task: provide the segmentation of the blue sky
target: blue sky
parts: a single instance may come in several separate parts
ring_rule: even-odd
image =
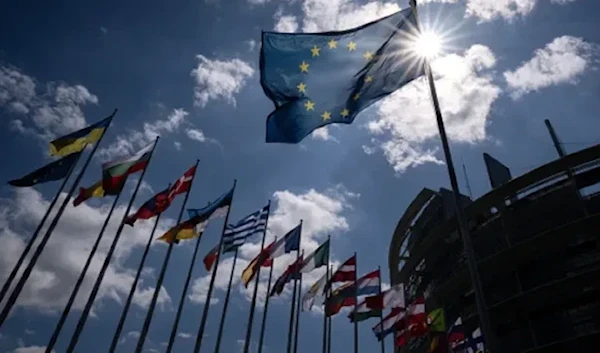
[[[263,206],[270,198],[273,203],[269,237],[282,234],[304,219],[303,249],[311,251],[331,233],[333,259],[339,263],[357,251],[359,272],[364,273],[381,266],[387,283],[387,248],[395,226],[404,209],[423,187],[449,187],[426,82],[417,80],[360,114],[352,125],[332,126],[317,131],[298,145],[264,144],[265,119],[274,106],[263,94],[257,77],[261,30],[309,32],[352,28],[408,6],[408,1],[308,0],[204,0],[163,2],[145,1],[72,2],[4,5],[0,15],[0,113],[1,179],[13,179],[47,162],[47,140],[103,118],[115,108],[120,109],[82,183],[87,187],[99,178],[101,161],[131,153],[158,135],[162,136],[135,206],[179,177],[199,157],[201,162],[188,206],[203,206],[230,188],[234,179],[239,180],[230,219],[235,220]],[[600,35],[597,18],[600,2],[579,0],[433,0],[420,2],[421,25],[444,35],[444,53],[432,63],[456,166],[465,163],[473,197],[490,191],[481,153],[487,152],[505,163],[516,176],[557,157],[542,120],[550,118],[569,153],[597,143],[600,78],[597,70]],[[45,346],[112,201],[108,198],[67,209],[10,318],[0,334],[0,352],[36,353]],[[77,350],[90,353],[106,351],[152,224],[142,222],[124,232]],[[0,278],[5,278],[59,185],[52,183],[29,189],[0,188]],[[164,350],[193,248],[189,242],[175,248],[145,349],[146,353]],[[248,317],[249,293],[239,286],[239,275],[259,247],[257,238],[242,248],[221,352],[238,353]],[[158,243],[153,246],[118,349],[124,353],[133,350],[166,248]],[[188,351],[192,349],[209,279],[201,264],[195,269],[175,350]],[[65,348],[125,207],[121,200],[58,344],[57,353]],[[265,352],[283,351],[289,311],[289,290],[271,303]],[[227,255],[219,272],[203,350],[212,350],[231,262]],[[321,315],[317,312],[301,314],[300,351],[319,350]],[[343,314],[334,319],[333,352],[340,353],[350,351],[352,328]],[[201,258],[216,243],[222,224],[214,221],[205,234],[200,247]],[[360,325],[360,343],[362,352],[378,348],[369,321]],[[179,198],[160,221],[159,233],[174,223],[183,198]],[[277,259],[276,274],[280,273],[291,258]],[[305,281],[306,288],[322,274],[315,270]],[[463,193],[467,193],[463,172],[458,173]]]

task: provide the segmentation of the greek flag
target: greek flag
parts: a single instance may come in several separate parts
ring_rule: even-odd
[[[247,216],[234,225],[229,224],[226,228],[223,238],[223,252],[230,252],[234,251],[245,242],[245,239],[255,234],[264,232],[266,229],[267,220],[269,212],[269,206],[267,205],[261,209]]]

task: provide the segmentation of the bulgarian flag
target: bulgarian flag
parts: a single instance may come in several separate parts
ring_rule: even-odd
[[[330,246],[330,241],[329,239],[316,249],[313,253],[306,257],[306,258],[301,269],[301,273],[308,273],[319,267],[327,265],[329,260]]]
[[[145,169],[149,161],[155,143],[153,142],[131,156],[110,162],[104,163],[102,167],[103,171],[103,178],[102,185],[105,195],[114,195],[118,194],[129,175]]]
[[[368,307],[366,301],[364,301],[357,305],[355,310],[348,315],[348,317],[352,323],[356,321],[356,322],[360,322],[368,319],[374,317],[380,317],[383,311],[379,309],[375,310]]]

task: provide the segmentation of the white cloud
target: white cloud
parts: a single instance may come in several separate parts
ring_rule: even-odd
[[[223,61],[217,60],[211,60],[202,55],[198,55],[199,65],[191,71],[191,75],[194,79],[196,84],[194,91],[195,106],[205,107],[210,100],[223,99],[235,106],[236,103],[234,95],[240,92],[245,85],[247,79],[253,76],[254,70],[249,64],[237,58]]]
[[[177,335],[177,337],[185,339],[187,339],[195,337],[195,335],[190,333],[180,332]]]
[[[328,126],[324,126],[315,130],[311,133],[312,139],[327,141],[340,142],[332,136],[330,135]]]
[[[14,350],[13,353],[45,353],[46,351],[46,347],[38,346],[30,346],[26,347],[20,347]],[[54,353],[57,351],[53,350],[52,349],[52,353]]]
[[[17,117],[12,123],[13,128],[22,133],[26,133],[44,140],[50,140],[60,135],[82,128],[88,124],[83,114],[82,107],[89,104],[98,104],[98,98],[81,85],[71,86],[62,82],[49,82],[43,85],[43,89],[38,90],[35,79],[23,73],[19,69],[11,67],[0,67],[0,106],[6,109]]]
[[[536,50],[533,57],[528,61],[522,63],[521,66],[513,71],[504,72],[504,77],[508,85],[512,92],[511,96],[516,100],[525,94],[550,86],[567,83],[575,84],[577,80],[589,67],[593,56],[596,50],[595,46],[586,42],[581,38],[564,35],[555,39],[543,48]]]
[[[551,3],[562,5],[564,5],[577,1],[575,0],[551,0]]]
[[[291,33],[296,32],[298,28],[298,22],[296,16],[290,15],[283,15],[283,8],[279,7],[274,16],[275,23],[274,30],[278,32]]]
[[[509,21],[513,20],[516,16],[526,16],[533,10],[536,4],[537,0],[467,0],[466,17],[473,16],[478,17],[480,22],[487,22],[498,18],[502,18]]]
[[[182,144],[180,142],[176,141],[174,143],[175,148],[179,151],[183,150],[182,149]]]
[[[349,230],[349,225],[343,214],[346,210],[350,209],[352,200],[357,199],[359,195],[348,191],[343,186],[339,185],[322,193],[312,189],[300,194],[294,193],[288,190],[278,191],[273,194],[274,205],[269,220],[269,225],[266,243],[270,243],[277,236],[282,236],[303,220],[302,238],[301,247],[307,255],[318,247],[329,235],[338,235]],[[260,250],[260,240],[249,242],[240,248],[240,253],[234,271],[234,284],[239,283],[242,271]],[[188,297],[194,302],[202,304],[205,300],[211,275],[205,275],[194,280]],[[226,257],[219,265],[215,283],[215,290],[226,290],[232,266],[232,257]],[[274,275],[274,280],[284,271],[288,264],[295,260],[295,253],[283,255],[275,260]],[[262,269],[261,274],[261,284],[258,291],[258,302],[261,306],[266,296],[266,281],[268,277],[268,269]],[[321,268],[306,275],[302,288],[307,289],[322,276],[325,269]],[[250,301],[254,288],[254,282],[251,282],[246,290],[241,284],[238,289]],[[212,303],[217,302],[216,295],[213,294]],[[334,259],[333,263],[338,263]]]
[[[445,121],[447,133],[453,142],[475,143],[485,139],[489,113],[493,103],[501,93],[500,88],[493,82],[491,70],[496,65],[496,59],[490,48],[480,45],[473,45],[461,55],[452,53],[434,60],[432,64],[440,104]],[[435,155],[436,149],[424,148],[424,144],[432,142],[438,145],[438,131],[430,94],[426,80],[422,78],[411,83],[382,100],[376,107],[377,118],[368,124],[368,130],[379,137],[379,146],[396,172],[404,172],[407,168],[428,162],[441,163]]]
[[[74,208],[69,204],[52,236],[39,259],[17,302],[17,306],[34,309],[43,313],[54,313],[63,308],[86,260],[91,246],[95,240],[108,212],[108,204],[95,208],[84,204]],[[30,236],[49,204],[40,193],[32,189],[16,189],[13,199],[0,199],[0,277],[3,282],[25,245],[24,241]],[[136,223],[136,228],[125,227],[109,267],[106,273],[95,304],[96,310],[103,300],[110,299],[120,302],[128,295],[136,270],[123,266],[133,250],[145,246],[152,227],[152,221]],[[117,206],[79,292],[74,304],[74,309],[81,309],[86,302],[125,209]],[[146,292],[152,291],[153,287],[144,286],[143,278],[133,302],[136,306],[147,307]],[[158,302],[163,306],[171,301],[167,292],[162,287]],[[160,225],[158,233],[166,230]]]
[[[206,138],[201,130],[197,129],[190,129],[186,130],[187,137],[191,139],[192,140],[202,142],[206,142]]]
[[[254,40],[248,40],[244,42],[248,47],[248,51],[251,52],[253,52],[257,46],[257,42]]]

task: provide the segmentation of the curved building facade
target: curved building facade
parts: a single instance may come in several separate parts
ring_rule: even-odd
[[[462,201],[471,235],[492,330],[495,334],[498,353],[534,352],[539,353],[600,351],[600,194],[589,191],[600,184],[600,144],[544,165],[514,179],[506,178],[501,171],[488,169],[492,183],[497,187],[475,201],[463,196]],[[479,326],[476,307],[462,242],[457,230],[452,193],[448,190],[433,191],[424,188],[408,207],[396,227],[390,247],[389,264],[392,284],[405,283],[407,301],[424,294],[428,308],[445,307],[447,325],[461,315],[466,332],[470,332]],[[417,342],[408,347],[420,352],[424,345]],[[498,182],[498,175],[505,180]]]

